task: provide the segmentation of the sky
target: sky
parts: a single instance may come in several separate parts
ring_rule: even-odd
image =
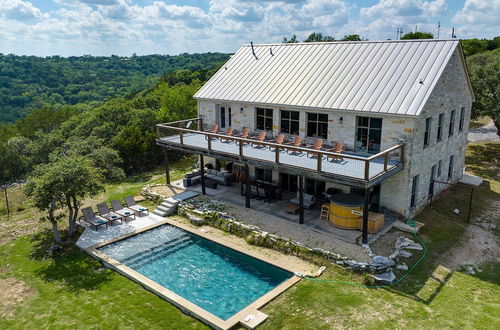
[[[439,21],[441,26],[439,38],[449,38],[454,26],[457,38],[491,38],[500,34],[500,0],[259,0],[42,0],[0,0],[0,53],[9,54],[46,56],[57,55],[66,56],[90,54],[95,55],[119,55],[124,56],[154,54],[167,54],[217,52],[234,52],[244,43],[278,43],[295,33],[300,41],[313,32],[321,32],[339,39],[348,34],[357,34],[370,40],[396,39],[398,26],[402,28],[404,33],[416,30],[437,34]]]

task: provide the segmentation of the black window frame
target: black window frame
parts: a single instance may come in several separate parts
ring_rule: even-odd
[[[464,128],[465,112],[465,107],[462,107],[460,111],[459,126],[459,132],[462,132]]]
[[[419,175],[415,175],[412,180],[412,186],[410,200],[410,207],[413,208],[416,206],[416,199],[418,191],[418,187]]]
[[[428,147],[430,143],[431,128],[432,122],[432,117],[429,117],[425,119],[425,125],[424,138],[424,142],[423,147],[424,149]]]
[[[272,108],[265,108],[257,107],[255,108],[256,112],[256,121],[255,126],[257,130],[270,131],[274,130],[273,129],[273,117],[274,113]]]
[[[320,113],[307,112],[306,115],[306,136],[309,137],[313,137],[327,139],[328,137],[328,114]],[[324,134],[320,134],[320,127],[322,127],[321,131],[325,130],[324,131]],[[312,123],[314,127],[313,131],[310,130],[311,126]],[[316,119],[310,119],[311,115],[316,117]],[[320,120],[320,117],[325,118],[327,119],[325,120]]]
[[[443,131],[444,117],[444,113],[440,113],[438,117],[437,135],[437,142],[438,142],[442,141],[443,133],[442,135]]]
[[[266,182],[271,183],[273,182],[273,175],[272,170],[259,168],[255,168],[255,176],[258,181]]]
[[[454,133],[455,116],[456,110],[452,110],[450,114],[449,129],[448,133],[448,137],[452,137]]]
[[[382,140],[383,118],[362,116],[356,116],[355,139],[355,151],[363,151],[371,154],[375,154],[380,152],[381,148]],[[375,131],[380,137],[378,143],[372,143],[373,139],[372,138]],[[379,148],[374,148],[373,146],[377,146]],[[363,143],[363,136],[365,140]]]
[[[428,198],[432,198],[432,197],[434,194],[434,183],[436,172],[436,165],[433,165],[431,168],[430,178],[429,183]]]
[[[437,170],[437,178],[439,179],[441,177],[442,171],[442,160],[440,160],[438,161]]]
[[[451,155],[449,159],[448,169],[448,173],[447,180],[449,181],[451,180],[453,176],[454,164],[454,155]]]
[[[280,110],[280,132],[282,133],[294,135],[298,135],[300,131],[300,111],[288,110]],[[297,118],[292,118],[292,116],[297,116]]]

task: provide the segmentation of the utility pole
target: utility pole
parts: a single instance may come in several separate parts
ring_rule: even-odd
[[[7,191],[7,184],[4,189],[6,203],[7,211],[7,217],[11,216],[10,215],[10,212],[9,203]]]

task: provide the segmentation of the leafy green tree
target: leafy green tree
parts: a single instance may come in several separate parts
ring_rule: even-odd
[[[335,38],[331,36],[325,35],[322,34],[324,33],[319,33],[313,32],[303,41],[306,42],[331,42],[335,41]]]
[[[362,41],[361,37],[357,34],[352,34],[350,35],[346,35],[340,40],[343,41]]]
[[[464,53],[467,56],[471,56],[475,54],[484,52],[488,50],[488,40],[482,39],[484,40],[480,40],[476,38],[472,39],[462,40],[461,43]]]
[[[298,43],[298,42],[297,38],[295,34],[294,33],[290,39],[287,39],[287,37],[283,37],[283,39],[282,43]]]
[[[475,118],[482,116],[487,116],[492,119],[497,129],[497,133],[500,137],[500,48],[493,51],[477,54],[468,58],[470,76],[474,90],[476,100],[473,104],[472,111],[472,117]]]
[[[91,161],[85,157],[72,155],[47,164],[38,165],[35,169],[32,176],[28,180],[25,190],[28,196],[32,196],[36,207],[41,211],[47,212],[47,215],[43,218],[51,222],[56,243],[61,244],[58,226],[58,222],[62,216],[61,214],[56,214],[57,210],[66,207],[68,211],[69,235],[73,234],[76,229],[76,222],[82,199],[88,196],[93,196],[103,189],[102,182],[103,178],[99,170],[93,167]]]
[[[401,37],[402,40],[421,39],[434,39],[434,35],[432,33],[428,32],[422,32],[418,31],[416,32],[411,32],[407,33]]]

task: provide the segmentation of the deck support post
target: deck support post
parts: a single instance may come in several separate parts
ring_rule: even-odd
[[[248,164],[245,164],[245,206],[246,208],[250,208],[250,183],[249,172],[249,168]]]
[[[202,195],[206,195],[205,180],[205,172],[204,170],[205,166],[204,162],[204,158],[203,154],[200,154],[200,172],[201,170],[200,178],[202,190]]]
[[[363,215],[362,238],[362,242],[363,244],[367,244],[368,240],[368,222],[369,208],[370,192],[370,188],[365,188],[365,196],[363,210]]]
[[[163,148],[164,158],[165,170],[166,180],[166,184],[170,184],[170,172],[169,161],[169,157],[168,150],[165,148]]]
[[[304,177],[303,175],[299,175],[299,224],[303,224],[304,222],[304,195],[303,191],[304,185]]]

